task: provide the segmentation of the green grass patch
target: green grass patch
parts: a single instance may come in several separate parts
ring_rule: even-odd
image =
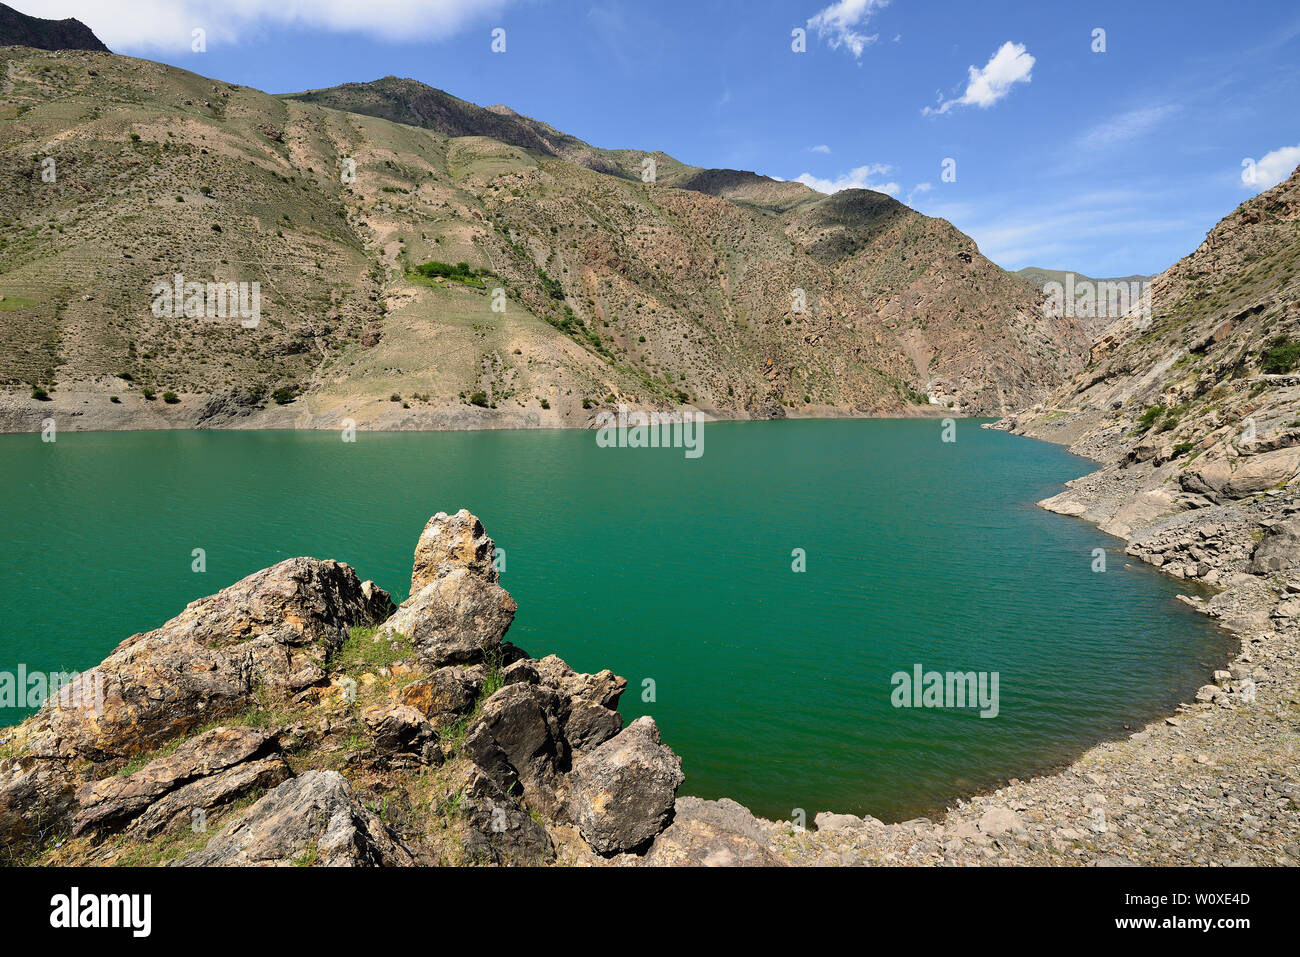
[[[343,673],[372,673],[382,668],[388,668],[400,661],[412,657],[414,649],[407,637],[396,633],[387,633],[386,639],[375,640],[381,629],[377,626],[366,627],[354,626],[350,629],[349,636],[333,659],[333,669]]]
[[[1291,372],[1300,367],[1300,342],[1292,341],[1283,337],[1278,337],[1271,341],[1261,355],[1263,371],[1268,374],[1285,374]]]
[[[481,276],[492,274],[486,270],[475,271],[465,261],[454,264],[437,261],[431,261],[409,268],[406,272],[407,277],[418,280],[441,281],[451,281],[479,288],[485,288]]]

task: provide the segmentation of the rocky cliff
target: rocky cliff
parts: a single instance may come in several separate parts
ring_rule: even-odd
[[[1300,639],[1300,241],[1300,169],[1290,179],[1244,203],[1213,228],[1198,249],[1152,280],[1150,312],[1137,310],[1111,324],[1093,343],[1089,365],[1049,399],[992,427],[1060,443],[1101,465],[1040,506],[1090,521],[1126,542],[1125,551],[1175,577],[1208,586],[1183,599],[1239,635],[1239,653],[1176,717],[1094,750],[1062,774],[1018,785],[975,802],[976,808],[1032,814],[1036,826],[1016,815],[1010,841],[985,847],[988,857],[1043,862],[1062,858],[1181,863],[1296,863],[1300,858],[1295,812],[1300,803],[1294,734]],[[1057,835],[1054,846],[1040,846],[1043,834]],[[1060,828],[1062,814],[1078,824]]]
[[[1072,319],[1043,317],[1033,290],[983,257],[969,237],[880,193],[855,189],[830,196],[749,173],[692,168],[661,153],[599,149],[503,107],[480,108],[413,81],[393,79],[278,97],[151,62],[101,53],[43,52],[17,47],[0,50],[0,78],[9,115],[0,118],[0,175],[13,186],[0,194],[0,430],[29,431],[51,416],[65,429],[208,427],[427,428],[586,427],[603,407],[693,407],[721,418],[871,414],[1001,413],[1036,401],[1084,364],[1088,341]]]

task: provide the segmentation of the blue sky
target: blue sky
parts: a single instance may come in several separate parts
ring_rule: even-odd
[[[296,91],[393,74],[412,77],[482,105],[503,103],[599,146],[659,149],[693,165],[746,169],[828,190],[851,184],[883,189],[929,215],[943,216],[974,237],[985,254],[1008,269],[1034,265],[1108,276],[1161,271],[1197,246],[1209,228],[1240,202],[1285,177],[1300,161],[1300,9],[1295,0],[1135,0],[1068,3],[1061,0],[810,0],[653,0],[483,0],[7,0],[26,14],[84,19],[113,49],[273,92]],[[194,27],[206,30],[206,51],[191,50]],[[505,30],[505,52],[491,51],[493,29]],[[793,51],[795,28],[806,32],[806,51]],[[1104,30],[1105,52],[1094,52],[1096,29]]]

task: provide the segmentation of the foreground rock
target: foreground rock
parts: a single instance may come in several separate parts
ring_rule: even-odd
[[[277,866],[313,864],[324,866],[408,866],[414,863],[413,857],[373,812],[364,807],[344,777],[333,771],[310,771],[297,778],[287,781],[265,796],[209,842],[205,849],[175,862],[182,866]]]
[[[554,655],[537,661],[503,640],[516,606],[498,582],[494,545],[474,515],[434,515],[416,544],[412,597],[395,610],[387,594],[340,563],[291,558],[197,602],[159,629],[130,638],[82,680],[104,689],[93,701],[52,702],[13,732],[0,783],[0,844],[12,860],[34,849],[58,864],[175,860],[188,865],[485,863],[523,865],[553,862],[561,845],[568,860],[590,863],[612,853],[644,849],[669,822],[681,766],[647,717],[623,732],[617,704],[627,682],[610,672],[579,675]],[[226,826],[196,851],[191,834],[204,835],[209,822]]]
[[[676,790],[684,779],[679,758],[661,743],[658,729],[652,718],[643,715],[614,737],[587,754],[574,766],[571,785],[570,812],[584,839],[599,853],[612,854],[636,850],[651,841],[666,825],[671,818]]]
[[[216,594],[191,603],[183,613],[156,630],[133,636],[12,733],[21,756],[0,763],[0,847],[13,845],[67,825],[76,803],[73,793],[79,784],[96,779],[129,757],[148,752],[189,733],[200,724],[237,714],[259,705],[258,695],[284,699],[325,678],[325,665],[353,627],[387,619],[393,607],[387,592],[359,579],[349,565],[297,557],[255,573]]]

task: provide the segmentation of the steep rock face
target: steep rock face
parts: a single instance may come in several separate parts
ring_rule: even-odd
[[[1137,312],[1114,323],[1093,345],[1091,364],[1042,406],[1008,418],[999,427],[1070,445],[1072,450],[1100,461],[1104,470],[1073,483],[1047,506],[1096,521],[1106,530],[1126,537],[1172,514],[1210,504],[1230,504],[1295,486],[1300,471],[1300,176],[1298,169],[1284,182],[1241,205],[1212,229],[1198,249],[1152,280],[1150,316]]]

